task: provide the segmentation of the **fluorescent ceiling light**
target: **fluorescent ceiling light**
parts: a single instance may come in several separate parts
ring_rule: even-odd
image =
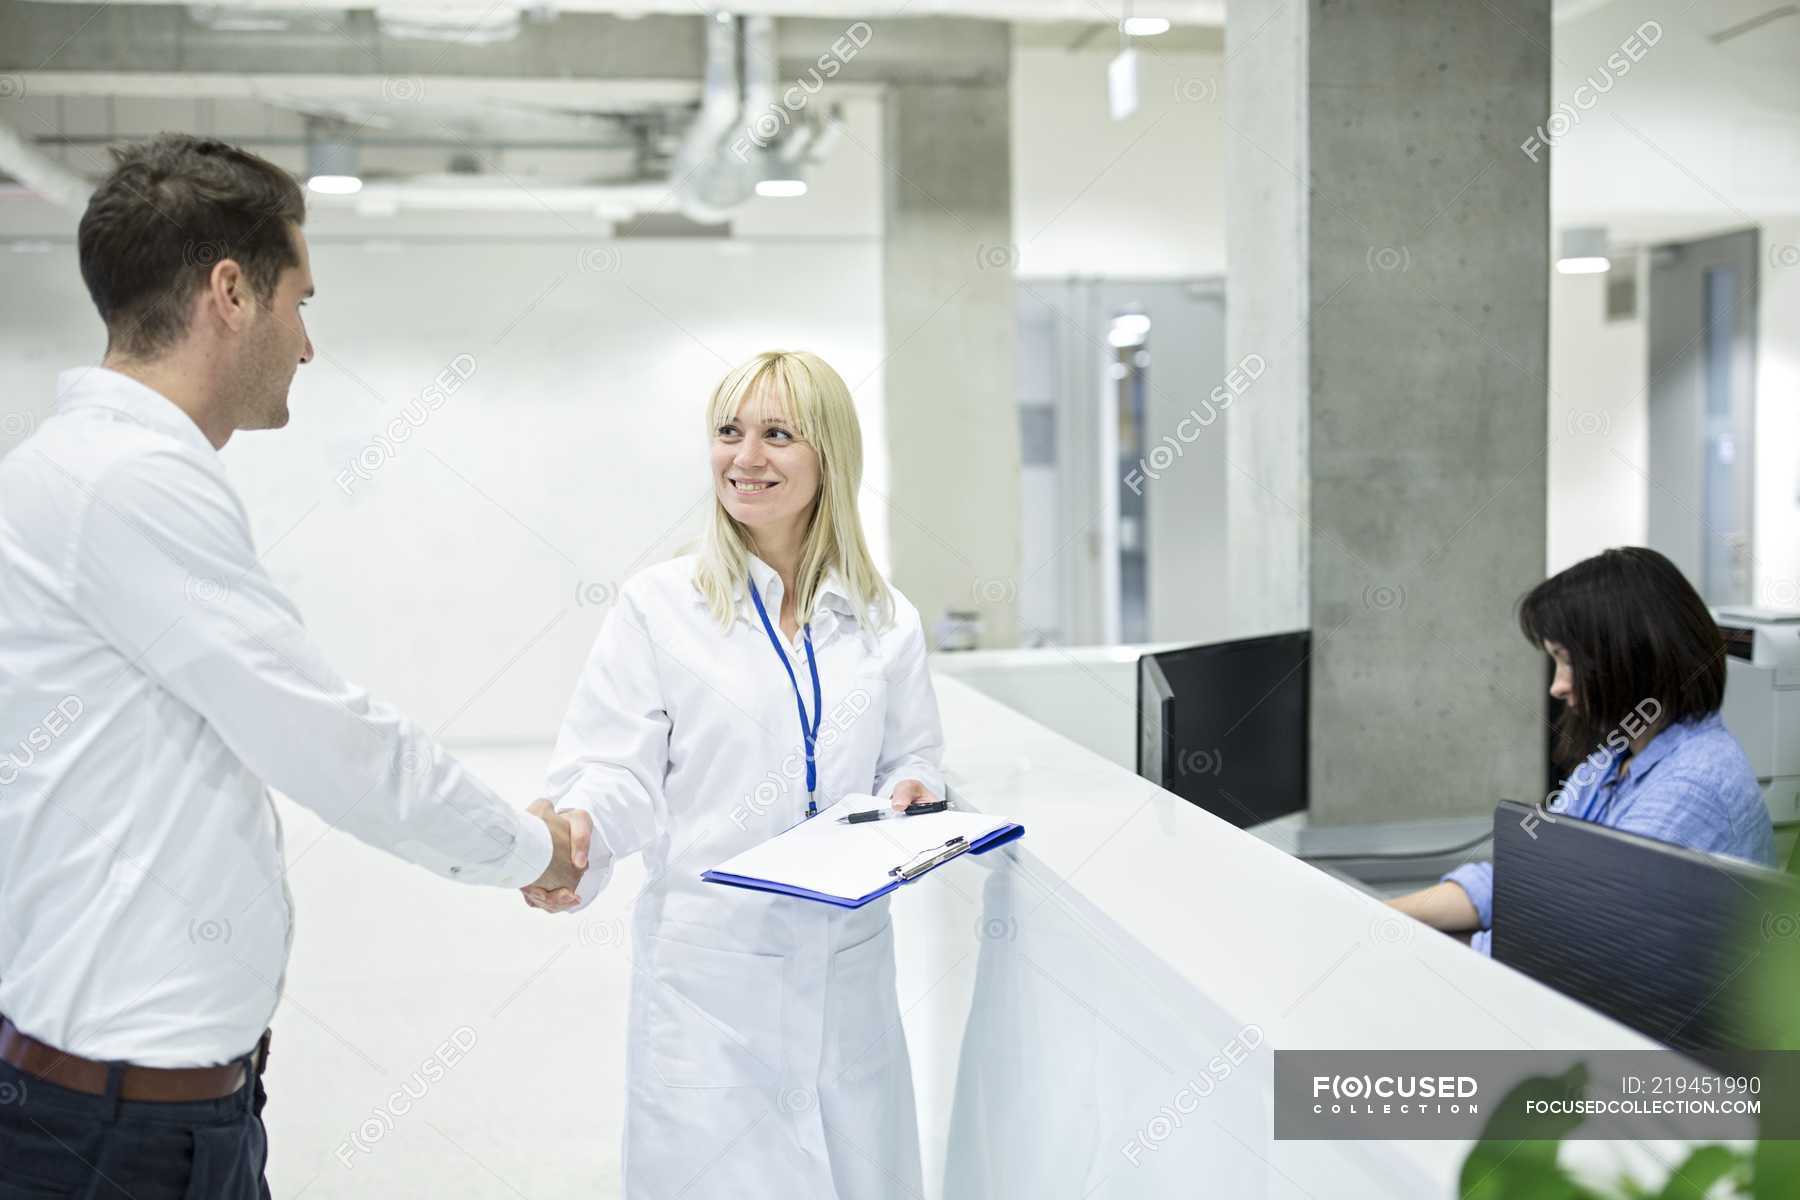
[[[1172,25],[1167,18],[1134,16],[1125,18],[1122,24],[1123,31],[1130,36],[1146,37],[1160,35],[1167,32]]]
[[[313,192],[329,195],[354,195],[362,189],[363,183],[359,177],[352,175],[341,175],[321,174],[312,176],[307,180],[307,187]]]
[[[1147,315],[1139,313],[1128,313],[1113,318],[1108,333],[1109,344],[1116,348],[1124,348],[1143,344],[1149,331],[1151,322]]]
[[[1604,273],[1610,269],[1610,262],[1607,257],[1608,243],[1606,229],[1601,226],[1576,226],[1562,231],[1560,249],[1556,264],[1557,271],[1564,274],[1591,274]]]
[[[314,119],[307,122],[307,185],[309,190],[326,195],[354,195],[362,189],[360,174],[360,148],[338,124]]]

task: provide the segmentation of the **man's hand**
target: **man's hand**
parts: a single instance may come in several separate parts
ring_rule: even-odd
[[[576,809],[553,811],[550,801],[541,799],[528,806],[527,811],[545,821],[550,831],[553,848],[551,861],[541,876],[532,884],[521,890],[526,896],[528,903],[533,902],[533,893],[543,896],[558,894],[574,898],[574,891],[587,867],[592,833],[592,820],[586,812]]]
[[[915,804],[934,803],[939,798],[920,782],[913,779],[905,779],[897,785],[892,795],[892,807],[897,810],[903,810]]]

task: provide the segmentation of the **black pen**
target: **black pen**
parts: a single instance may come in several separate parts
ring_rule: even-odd
[[[885,819],[891,816],[903,816],[924,815],[946,811],[951,804],[947,799],[920,804],[914,804],[903,810],[875,809],[849,813],[836,819],[838,823],[861,823]]]

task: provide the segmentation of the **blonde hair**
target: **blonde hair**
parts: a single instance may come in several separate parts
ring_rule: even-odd
[[[872,617],[877,630],[891,626],[895,609],[889,589],[873,565],[863,534],[857,505],[862,472],[861,428],[847,386],[835,370],[810,352],[766,351],[732,369],[716,387],[707,408],[708,434],[736,419],[746,397],[780,395],[785,401],[785,413],[799,439],[812,446],[819,460],[820,485],[803,543],[795,584],[795,614],[800,622],[810,621],[820,585],[831,569],[838,569],[860,621]],[[701,543],[695,583],[721,627],[729,628],[736,614],[736,596],[748,583],[751,540],[746,528],[731,516],[715,494],[712,514]]]

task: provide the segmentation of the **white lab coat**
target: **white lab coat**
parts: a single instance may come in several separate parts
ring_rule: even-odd
[[[581,889],[584,905],[606,884],[612,859],[642,851],[648,880],[634,906],[624,1162],[625,1194],[633,1200],[922,1196],[916,1111],[896,989],[892,931],[886,899],[855,910],[701,882],[701,872],[800,821],[806,804],[804,757],[794,690],[746,593],[729,630],[721,629],[694,587],[691,555],[648,569],[626,583],[593,648],[556,745],[546,792],[560,808],[583,807],[596,821],[595,863]],[[819,806],[860,791],[889,796],[900,781],[915,778],[941,796],[941,727],[918,612],[895,592],[896,624],[877,632],[833,576],[825,582],[811,628],[824,701],[817,753]],[[774,622],[782,600],[782,582],[768,565],[753,557],[750,571]],[[785,647],[811,713],[811,683],[803,644]]]

